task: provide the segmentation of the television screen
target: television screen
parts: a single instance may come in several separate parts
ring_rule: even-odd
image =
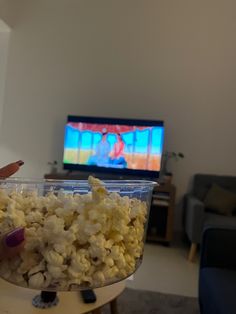
[[[65,169],[76,170],[116,172],[123,174],[127,174],[151,176],[157,177],[160,170],[163,147],[164,131],[164,125],[163,121],[138,120],[88,117],[69,116],[65,128],[64,150],[63,163]]]

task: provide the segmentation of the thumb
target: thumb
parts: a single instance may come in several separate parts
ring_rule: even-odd
[[[24,228],[20,227],[18,227],[5,235],[2,237],[0,245],[0,259],[6,258],[10,258],[16,255],[22,250],[24,243],[25,238],[24,233]]]

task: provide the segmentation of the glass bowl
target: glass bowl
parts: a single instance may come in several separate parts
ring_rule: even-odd
[[[24,227],[25,237],[24,249],[15,258],[0,260],[0,276],[6,280],[16,285],[46,291],[67,291],[101,287],[123,280],[133,274],[141,263],[146,232],[147,221],[152,193],[155,182],[139,180],[122,180],[102,181],[90,176],[87,180],[66,181],[44,180],[12,179],[0,180],[0,231],[2,235],[7,233],[18,227]]]

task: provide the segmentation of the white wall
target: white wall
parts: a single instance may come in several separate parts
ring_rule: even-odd
[[[3,116],[4,94],[5,80],[7,63],[8,47],[10,33],[10,29],[0,18],[0,128]]]
[[[20,16],[21,10],[23,10],[26,2],[27,4],[28,2],[28,0],[0,0],[0,19],[2,19],[8,26],[13,27],[14,27],[17,22],[18,24],[18,17]]]
[[[30,176],[41,176],[49,170],[47,164],[49,160],[62,160],[63,128],[67,114],[140,118],[164,119],[166,123],[166,147],[170,150],[183,152],[187,157],[173,165],[174,177],[178,192],[178,200],[186,190],[193,173],[200,172],[230,174],[236,175],[235,155],[236,151],[235,133],[236,97],[236,65],[235,61],[236,49],[235,35],[236,31],[236,2],[232,0],[202,0],[198,1],[180,0],[176,1],[164,0],[102,0],[98,1],[86,0],[27,0],[19,12],[11,36],[6,87],[5,93],[4,118],[1,135],[2,162],[22,158],[26,163],[20,174]],[[176,227],[180,228],[180,209],[176,210]]]

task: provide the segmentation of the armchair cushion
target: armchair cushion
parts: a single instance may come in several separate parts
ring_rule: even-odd
[[[213,227],[219,227],[232,228],[236,226],[236,216],[225,216],[214,213],[206,212],[204,216],[204,227],[210,226]]]
[[[236,193],[234,193],[225,189],[214,183],[213,183],[206,196],[204,200],[205,207],[209,210],[216,213],[223,215],[232,215],[232,213],[236,206]]]

